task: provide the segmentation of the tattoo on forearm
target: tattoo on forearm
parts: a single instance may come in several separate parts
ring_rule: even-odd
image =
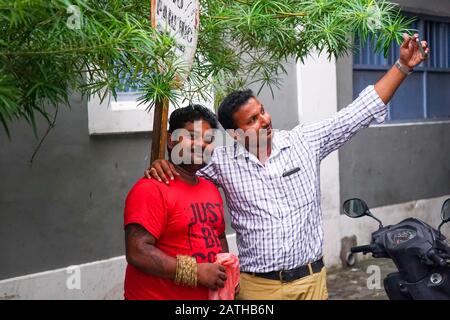
[[[165,254],[156,247],[154,246],[156,242],[154,237],[144,228],[138,224],[129,224],[125,230],[127,246],[129,245],[140,253],[140,261],[134,266],[147,273],[158,276],[172,278],[172,273],[169,266],[170,259],[174,259]]]
[[[128,225],[125,231],[126,232],[126,236],[129,237],[133,238],[140,237],[138,238],[149,235],[149,233],[141,226],[137,224],[132,224]]]

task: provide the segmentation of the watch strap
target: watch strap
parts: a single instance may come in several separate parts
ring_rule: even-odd
[[[414,70],[410,69],[406,66],[401,63],[399,59],[395,62],[395,66],[403,73],[407,76],[411,74],[413,71]]]

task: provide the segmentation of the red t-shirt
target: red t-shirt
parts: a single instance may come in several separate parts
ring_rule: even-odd
[[[175,258],[177,254],[187,255],[196,257],[198,263],[207,262],[214,262],[217,253],[222,252],[219,237],[225,229],[222,198],[216,186],[205,179],[199,177],[199,183],[193,186],[186,183],[177,178],[170,182],[170,186],[152,179],[141,178],[134,186],[129,193],[126,200],[124,222],[125,227],[131,223],[138,223],[156,238],[156,247],[168,255]],[[196,289],[177,285],[170,279],[149,275],[128,264],[125,279],[125,299],[153,299],[182,300],[208,299],[208,289],[200,285]]]

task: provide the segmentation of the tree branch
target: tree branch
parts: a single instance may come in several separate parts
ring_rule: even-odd
[[[52,120],[49,124],[45,133],[36,147],[31,157],[30,162],[30,166],[32,166],[34,159],[36,155],[44,141],[47,136],[51,130],[52,129],[53,129],[55,125],[58,112],[58,105],[56,105],[55,108],[56,108],[55,113]]]

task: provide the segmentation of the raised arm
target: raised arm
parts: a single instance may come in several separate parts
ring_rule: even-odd
[[[399,66],[393,66],[375,85],[375,89],[382,101],[386,104],[390,101],[395,92],[399,87],[410,71],[416,66],[426,59],[430,50],[427,46],[427,42],[423,41],[419,44],[417,40],[418,38],[418,33],[411,37],[406,34],[403,34],[404,40],[400,48]],[[425,55],[423,55],[418,45],[422,46]]]
[[[416,33],[412,38],[405,34],[403,43],[400,48],[400,59],[374,86],[370,86],[365,89],[354,102],[330,118],[308,125],[300,125],[293,129],[293,134],[297,133],[307,140],[312,148],[316,151],[320,160],[327,156],[328,154],[342,146],[346,142],[350,140],[359,130],[368,126],[374,121],[380,122],[384,121],[387,110],[386,105],[390,100],[409,72],[417,65],[421,63],[425,59],[429,52],[426,41],[422,41],[421,45],[424,49],[425,56],[422,55],[417,42],[418,36]]]

